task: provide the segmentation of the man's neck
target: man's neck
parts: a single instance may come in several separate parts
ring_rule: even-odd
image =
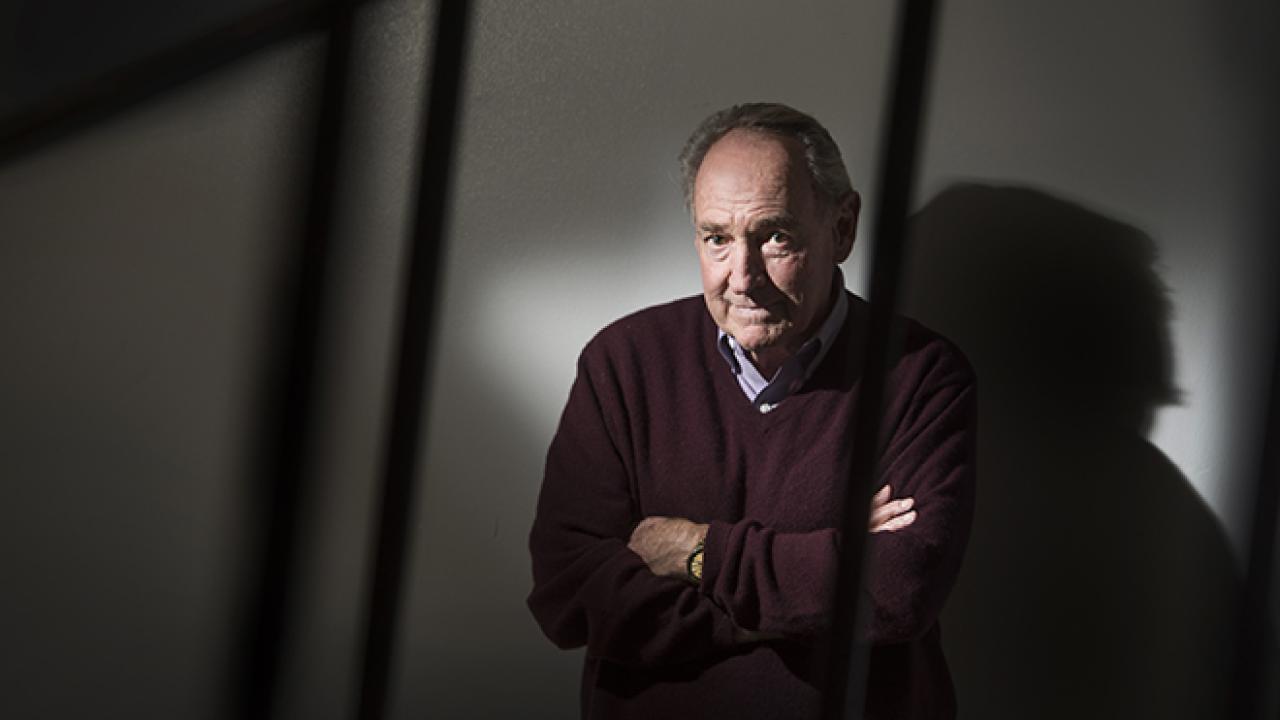
[[[772,378],[777,371],[792,356],[797,352],[799,348],[779,347],[772,347],[757,351],[746,351],[747,357],[765,379]]]

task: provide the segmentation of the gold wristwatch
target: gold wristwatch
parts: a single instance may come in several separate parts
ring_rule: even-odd
[[[700,584],[702,580],[703,570],[704,551],[705,543],[699,542],[687,558],[686,565],[687,573],[690,579],[696,584]]]

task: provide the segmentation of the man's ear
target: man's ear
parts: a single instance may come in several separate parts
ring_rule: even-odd
[[[861,207],[861,199],[857,191],[851,191],[838,202],[835,211],[836,215],[834,229],[836,236],[835,260],[837,264],[843,262],[849,257],[856,237],[857,225]]]

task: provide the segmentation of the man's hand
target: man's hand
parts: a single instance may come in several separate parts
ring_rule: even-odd
[[[873,533],[898,531],[912,524],[916,518],[916,511],[912,509],[915,500],[909,497],[891,500],[892,488],[888,485],[884,485],[873,497],[871,501],[871,510],[869,520],[869,531]]]
[[[708,530],[708,525],[695,523],[684,518],[662,517],[646,517],[634,528],[627,547],[641,557],[655,575],[687,579],[686,561],[698,543],[704,541]]]

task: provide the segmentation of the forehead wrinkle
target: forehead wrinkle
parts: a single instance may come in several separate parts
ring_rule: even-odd
[[[694,210],[702,210],[704,214],[727,215],[736,222],[741,217],[748,217],[763,214],[768,217],[789,217],[793,215],[789,207],[794,201],[785,173],[767,172],[757,168],[745,168],[746,172],[727,172],[723,170],[704,180],[695,195]]]
[[[694,207],[694,222],[696,227],[703,230],[722,231],[733,228],[741,228],[748,231],[767,226],[792,228],[800,224],[799,210],[785,192],[769,197],[727,197],[716,195],[710,198],[701,197]]]
[[[785,204],[771,201],[759,203],[753,201],[721,204],[709,203],[701,208],[702,213],[695,217],[695,225],[699,230],[707,232],[728,233],[735,231],[752,232],[759,228],[771,226],[791,228],[797,223],[795,216],[786,209]]]
[[[789,212],[782,212],[753,219],[748,227],[754,228],[767,227],[792,228],[799,224],[798,218],[793,214]]]

